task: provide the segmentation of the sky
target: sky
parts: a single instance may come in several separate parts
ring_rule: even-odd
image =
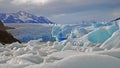
[[[106,21],[106,22],[114,19],[120,17],[120,0],[0,0],[0,13],[12,13],[20,11],[24,11],[34,14],[38,16],[44,16],[51,20],[52,21],[56,23],[66,24],[71,23],[79,23],[83,21],[94,21],[101,22]]]

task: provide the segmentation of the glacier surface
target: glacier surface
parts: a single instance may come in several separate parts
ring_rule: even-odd
[[[0,44],[0,68],[119,68],[120,66],[120,37],[119,20],[116,26],[116,24],[107,25],[103,25],[99,27],[95,28],[91,27],[79,27],[79,25],[54,25],[52,32],[52,36],[56,38],[56,41],[52,42],[41,42],[41,39],[36,40],[32,40],[28,42],[24,43],[20,43],[22,44],[16,42],[11,44],[8,44],[4,45]],[[58,38],[66,38],[64,39],[60,39]],[[60,35],[61,34],[63,35]]]

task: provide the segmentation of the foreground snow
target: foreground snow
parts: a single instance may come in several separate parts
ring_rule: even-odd
[[[64,49],[66,48],[63,46],[61,51],[57,50],[57,46],[56,48],[53,44],[53,46],[49,46],[50,42],[46,43],[39,42],[39,40],[34,40],[33,39],[34,43],[29,42],[24,44],[15,43],[5,46],[4,47],[1,43],[0,46],[0,68],[119,68],[120,66],[120,48],[108,50],[102,49],[104,50],[98,51],[96,51],[100,49],[101,48],[90,47],[86,53],[86,51],[84,52],[79,49],[78,51],[78,47],[74,46],[68,47],[67,46],[65,51]]]
[[[94,55],[89,54],[91,55],[87,54],[89,55],[81,55],[69,57],[62,60],[58,62],[52,63],[54,64],[48,63],[50,64],[44,64],[46,63],[39,65],[32,65],[25,68],[118,68],[120,65],[120,60],[109,56]]]

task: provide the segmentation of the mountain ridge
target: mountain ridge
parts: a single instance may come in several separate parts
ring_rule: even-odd
[[[35,23],[48,24],[55,24],[53,22],[46,18],[42,16],[36,16],[30,13],[23,11],[18,11],[20,12],[12,13],[0,13],[0,20],[1,20],[5,23]]]

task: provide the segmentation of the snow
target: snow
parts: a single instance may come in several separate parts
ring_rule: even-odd
[[[23,54],[25,55],[18,56],[14,58],[13,58],[6,63],[10,64],[38,64],[42,63],[44,59],[42,58],[38,55],[28,54]]]
[[[29,65],[18,64],[14,65],[16,64],[0,64],[0,68],[23,68],[27,66]]]
[[[52,22],[48,19],[42,16],[39,16],[39,17],[35,15],[28,13],[24,11],[18,11],[20,12],[12,13],[0,13],[0,18],[3,22],[8,23],[35,23],[48,24],[55,24]]]
[[[25,21],[29,20],[33,20],[33,19],[28,17],[24,15],[23,16],[19,16],[19,19],[25,22]]]
[[[107,55],[112,56],[118,58],[120,58],[120,48],[115,49],[103,51],[94,52],[97,54]]]
[[[89,55],[81,55],[69,57],[58,62],[51,64],[52,63],[48,64],[36,65],[32,65],[25,68],[118,68],[120,65],[120,60],[116,58],[108,56],[100,55],[91,55],[87,54]]]
[[[120,30],[118,25],[113,24],[111,25],[106,25],[98,27],[92,30],[91,29],[93,28],[87,27],[84,28],[79,25],[53,25],[52,36],[56,37],[57,40],[52,42],[51,41],[45,42],[41,41],[44,40],[40,38],[37,40],[31,40],[25,43],[20,43],[16,42],[11,44],[8,44],[4,45],[0,44],[0,68],[119,68],[120,66]],[[63,40],[62,40],[59,38],[67,38]],[[48,26],[46,25],[46,27],[50,27]],[[58,31],[59,30],[61,31]],[[60,35],[61,34],[63,35]]]
[[[71,50],[65,50],[67,51],[63,51],[57,52],[47,56],[45,59],[45,62],[48,63],[57,61],[63,59],[63,58],[75,55],[79,54],[79,52]]]
[[[3,68],[7,68],[9,65],[9,68],[74,68],[72,67],[79,68],[97,68],[101,67],[104,68],[118,68],[120,64],[120,59],[118,59],[119,57],[120,49],[117,49],[106,51],[104,49],[98,50],[101,48],[92,48],[91,46],[92,51],[87,50],[89,51],[87,52],[88,51],[83,52],[79,50],[79,51],[75,49],[75,46],[70,45],[70,43],[65,46],[63,46],[61,50],[56,50],[58,49],[53,46],[48,46],[48,43],[35,43],[35,40],[31,41],[30,42],[19,45],[19,46],[23,46],[25,47],[14,49],[16,48],[10,48],[9,45],[5,47],[0,47],[9,50],[9,51],[0,52],[1,57],[1,61],[0,62],[3,64],[0,64],[0,67]],[[15,45],[11,45],[11,46],[15,46],[16,47]],[[18,48],[18,45],[17,46]]]
[[[24,47],[23,45],[17,42],[11,44],[7,47],[13,49],[15,48],[16,49]]]

